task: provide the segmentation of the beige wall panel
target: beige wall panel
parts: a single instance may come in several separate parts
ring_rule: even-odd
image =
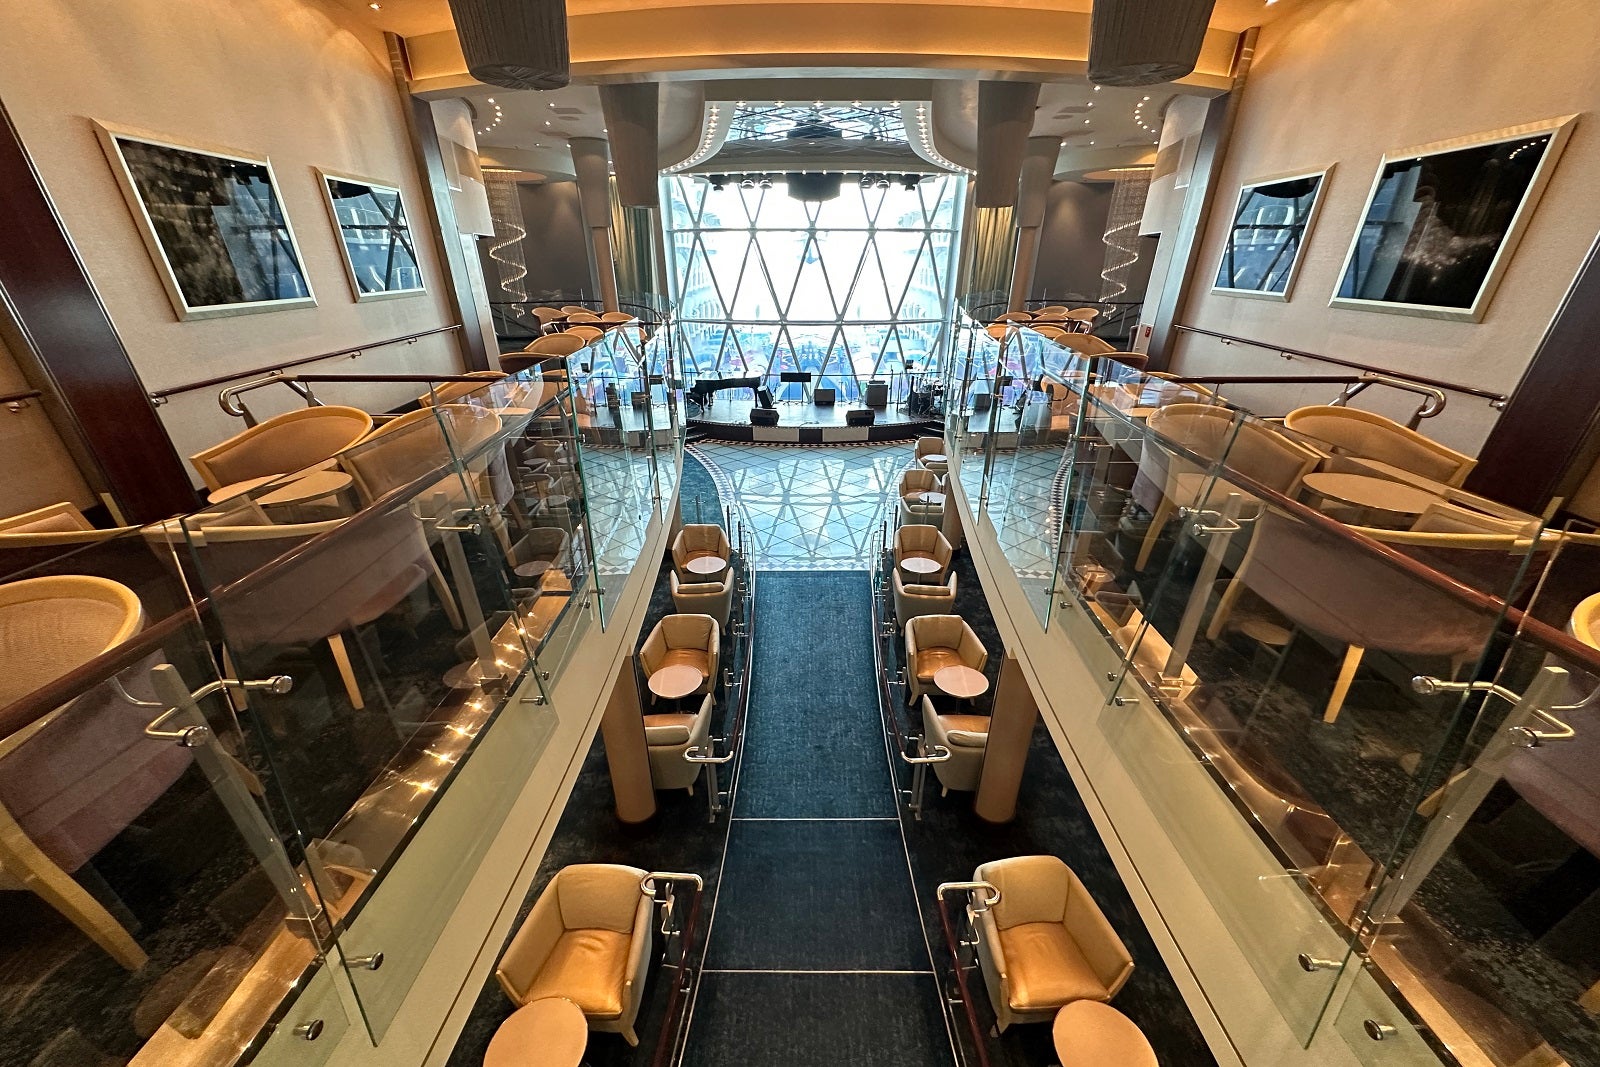
[[[425,295],[360,303],[354,301],[314,167],[371,177],[400,187],[415,225],[426,213],[402,110],[377,34],[354,28],[336,8],[307,0],[268,0],[244,6],[196,0],[120,0],[110,3],[63,0],[0,0],[0,92],[139,373],[151,389],[446,325],[452,320],[441,288],[447,283],[432,240],[420,234],[416,248],[429,290]],[[270,158],[318,305],[314,307],[179,323],[94,133],[95,119],[166,135],[180,142],[229,147]],[[454,341],[445,336],[316,367],[331,372],[454,371],[461,366]],[[179,451],[185,456],[241,428],[239,421],[223,415],[209,392],[193,394],[161,409]],[[374,387],[359,396],[364,407],[388,408],[416,392],[411,386]]]
[[[1501,392],[1512,391],[1600,227],[1600,201],[1593,194],[1600,172],[1600,70],[1593,60],[1593,43],[1600,38],[1600,5],[1588,0],[1546,0],[1526,17],[1510,17],[1502,0],[1453,0],[1448,4],[1385,0],[1330,0],[1263,28],[1186,308],[1179,321],[1214,330]],[[1584,112],[1481,324],[1454,322],[1327,307],[1383,152],[1572,113]],[[1240,183],[1263,176],[1321,168],[1336,163],[1291,299],[1287,304],[1209,293]],[[1335,368],[1193,338],[1182,341],[1175,369],[1191,373],[1223,370],[1255,374],[1328,373]],[[1455,395],[1443,415],[1423,423],[1423,431],[1454,447],[1476,452],[1498,416],[1485,401]],[[1357,404],[1401,417],[1415,402],[1375,390]],[[1255,398],[1267,414],[1281,414],[1294,404],[1282,393]],[[1302,403],[1326,403],[1333,390],[1306,386]]]
[[[41,398],[32,398],[16,406],[0,405],[0,517],[10,516],[65,500],[83,509],[94,506],[98,500],[82,476],[45,411]],[[19,392],[32,388],[4,341],[0,339],[0,394]]]

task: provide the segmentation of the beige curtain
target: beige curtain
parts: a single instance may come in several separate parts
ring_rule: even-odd
[[[653,241],[652,209],[643,207],[626,207],[621,203],[614,177],[610,183],[610,201],[613,224],[612,242],[619,294],[622,301],[648,304],[652,302],[650,298],[660,296],[664,291],[656,274],[656,259]]]
[[[969,186],[966,210],[964,214],[957,291],[963,302],[973,297],[979,303],[1005,300],[1015,259],[1016,231],[1013,207],[979,208],[974,205],[975,188]]]

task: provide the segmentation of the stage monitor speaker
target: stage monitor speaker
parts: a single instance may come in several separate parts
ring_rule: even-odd
[[[837,397],[836,389],[831,387],[817,387],[813,393],[813,402],[816,407],[832,406],[836,403]]]
[[[780,382],[784,384],[809,384],[813,378],[811,372],[780,372]]]
[[[853,409],[847,412],[846,416],[847,426],[869,426],[874,424],[876,413],[871,408],[865,409]]]
[[[889,392],[888,382],[880,380],[869,380],[866,384],[864,390],[864,402],[868,408],[886,408],[888,404]]]
[[[992,399],[992,394],[985,392],[973,394],[972,403],[972,411],[975,413],[987,412],[990,408]]]
[[[756,407],[751,410],[750,415],[752,426],[777,426],[779,421],[779,413],[775,408],[767,407]]]

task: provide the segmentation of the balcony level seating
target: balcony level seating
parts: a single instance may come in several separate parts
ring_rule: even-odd
[[[547,996],[569,999],[583,1011],[591,1030],[620,1033],[631,1047],[639,1045],[634,1026],[642,999],[651,956],[653,901],[640,887],[647,871],[616,864],[573,864],[562,869],[552,878],[506,949],[494,972],[504,992],[518,1008]]]
[[[945,615],[953,613],[957,591],[957,577],[954,572],[948,572],[942,581],[931,575],[924,579],[907,578],[904,572],[897,568],[891,577],[895,617],[902,626],[909,620],[926,615]]]
[[[900,569],[903,561],[909,558],[930,558],[939,564],[940,569],[924,576],[924,580],[938,584],[948,571],[953,557],[953,548],[938,528],[928,525],[905,525],[895,531],[893,549],[893,560],[896,570]]]
[[[934,690],[933,679],[939,669],[949,666],[963,666],[982,671],[987,663],[987,652],[978,636],[959,615],[925,615],[912,618],[903,623],[908,686],[908,703],[913,703]]]
[[[325,462],[372,431],[373,419],[367,412],[351,407],[330,405],[306,407],[275,416],[191,456],[191,461],[208,489],[214,490],[250,479],[295,473]]]
[[[931,764],[945,795],[951,790],[974,791],[979,786],[990,718],[986,715],[964,714],[938,714],[930,697],[924,696],[921,701],[925,743],[930,747],[937,745],[945,747],[952,755],[948,761]]]
[[[448,404],[474,394],[486,392],[488,384],[507,378],[508,371],[473,371],[464,376],[480,380],[475,382],[450,382],[440,384],[418,396],[418,404],[425,407],[437,404]]]
[[[705,614],[716,620],[719,629],[726,630],[731,614],[735,593],[736,583],[730,571],[725,570],[720,578],[709,581],[682,582],[675,570],[669,574],[670,591],[677,612],[684,614]]]
[[[945,475],[947,468],[947,460],[945,456],[945,443],[941,437],[919,437],[914,444],[914,460],[921,467],[941,477]],[[939,459],[929,459],[935,456]]]
[[[674,566],[682,582],[695,583],[719,578],[726,570],[732,555],[730,542],[721,526],[714,524],[685,524],[674,538],[671,549]],[[723,565],[718,571],[698,573],[688,569],[691,562],[698,559],[719,559]]]
[[[993,884],[1000,892],[1000,900],[979,915],[979,957],[985,983],[1001,1032],[1012,1024],[1051,1020],[1063,1006],[1079,1000],[1107,1002],[1121,989],[1134,969],[1130,954],[1075,873],[1056,856],[1024,856],[992,861],[977,868],[973,879]]]
[[[1450,486],[1460,486],[1476,464],[1475,459],[1432,440],[1414,430],[1378,414],[1343,406],[1320,405],[1300,408],[1289,413],[1283,422],[1286,428],[1320,443],[1330,455],[1332,462],[1324,464],[1324,469],[1338,469],[1337,456],[1347,455],[1384,462],[1421,477]],[[1359,473],[1371,473],[1364,468],[1350,468]]]
[[[689,666],[702,673],[702,681],[693,694],[710,694],[716,686],[720,656],[720,629],[712,616],[701,614],[675,614],[663,617],[651,631],[639,651],[640,663],[647,677],[666,667]]]
[[[684,754],[691,748],[709,749],[711,722],[715,699],[707,693],[695,714],[679,713],[655,713],[643,715],[644,729],[653,786],[657,790],[686,789],[691,793],[704,765],[684,760]]]

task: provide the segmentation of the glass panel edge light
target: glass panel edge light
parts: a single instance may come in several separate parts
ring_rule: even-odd
[[[355,300],[362,301],[420,294],[427,291],[416,252],[415,241],[401,191],[393,185],[318,168],[317,173],[338,239],[342,258]]]
[[[1242,184],[1214,278],[1213,292],[1285,301],[1289,299],[1333,166],[1319,170],[1264,178]]]
[[[1329,303],[1333,307],[1477,322],[1482,318],[1578,117],[1566,116],[1433,143],[1384,154]],[[1379,291],[1372,258],[1391,260]],[[1416,207],[1406,218],[1391,217],[1405,194]],[[1457,178],[1471,176],[1452,190],[1440,185],[1453,165]],[[1489,212],[1483,198],[1494,193],[1500,210]],[[1506,174],[1505,168],[1518,161],[1523,165]],[[1505,175],[1503,181],[1490,180],[1497,172]],[[1459,228],[1464,222],[1482,232]]]
[[[184,144],[156,135],[98,122],[94,124],[115,176],[180,321],[316,305],[316,299],[269,160],[209,146]],[[202,203],[200,190],[205,179],[211,182],[208,198]]]

